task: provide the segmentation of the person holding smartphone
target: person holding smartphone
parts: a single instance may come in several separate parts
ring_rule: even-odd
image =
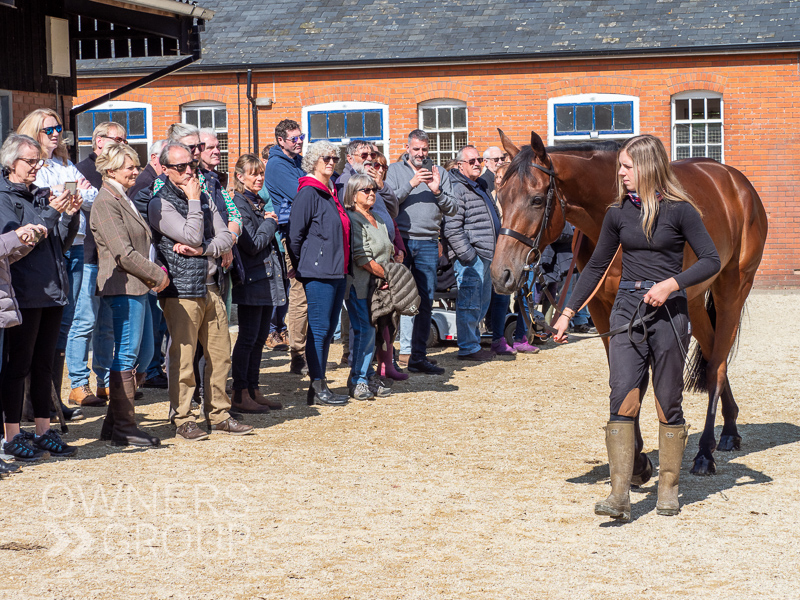
[[[432,306],[436,285],[440,230],[443,217],[456,215],[457,205],[449,175],[442,167],[434,165],[429,156],[429,136],[423,131],[418,129],[410,132],[406,147],[407,152],[397,162],[390,165],[385,181],[394,192],[401,206],[396,220],[407,251],[403,261],[413,274],[421,299],[420,311],[413,319],[413,330],[408,317],[401,317],[401,362],[406,359],[409,371],[430,374],[443,374],[445,370],[427,359],[427,342],[430,332]]]

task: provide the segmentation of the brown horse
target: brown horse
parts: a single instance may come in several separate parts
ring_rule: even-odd
[[[715,277],[687,290],[692,333],[701,348],[687,377],[687,384],[694,390],[707,389],[709,397],[707,415],[692,473],[709,476],[716,471],[713,450],[739,450],[741,440],[736,425],[738,410],[727,376],[727,360],[737,338],[742,311],[761,260],[767,234],[767,217],[758,194],[746,177],[737,170],[709,159],[687,159],[671,163],[676,175],[703,213],[703,220],[721,259],[721,270]],[[606,210],[616,200],[618,143],[610,142],[546,148],[538,134],[531,132],[531,145],[519,149],[498,129],[505,149],[513,158],[501,185],[502,227],[508,231],[499,237],[491,271],[494,286],[498,293],[511,293],[520,287],[524,267],[536,253],[531,245],[538,235],[538,250],[542,250],[559,236],[566,220],[582,231],[589,240],[576,250],[579,268],[585,266],[598,239]],[[608,332],[611,307],[619,285],[621,258],[619,252],[604,281],[588,305],[598,332]],[[721,398],[724,423],[719,446],[715,442],[714,429],[717,405]],[[697,260],[687,244],[684,257],[684,270]],[[637,420],[637,451],[641,451],[642,443]],[[552,202],[546,201],[550,190]]]

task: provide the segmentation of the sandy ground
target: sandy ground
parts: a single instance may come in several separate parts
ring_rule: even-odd
[[[164,438],[163,448],[144,451],[115,448],[97,441],[102,410],[87,408],[88,419],[72,427],[67,439],[81,447],[77,459],[46,461],[0,482],[0,592],[3,598],[81,599],[144,598],[430,599],[583,598],[800,598],[799,559],[800,492],[796,467],[800,458],[800,349],[798,293],[755,292],[752,296],[738,354],[731,366],[731,383],[740,408],[741,452],[717,453],[718,475],[701,479],[688,474],[706,407],[705,397],[688,395],[684,408],[693,427],[683,467],[681,515],[670,518],[655,515],[656,478],[633,494],[633,522],[621,525],[593,515],[593,503],[608,493],[608,471],[602,429],[607,417],[607,369],[601,341],[585,339],[530,355],[468,367],[456,360],[453,346],[435,352],[447,376],[417,376],[397,385],[391,398],[334,408],[305,406],[305,382],[288,372],[288,354],[265,353],[262,382],[287,405],[285,410],[247,419],[257,426],[257,435],[234,439],[218,435],[198,444],[178,443],[166,421],[166,392],[150,390],[137,411],[145,427]],[[657,464],[657,423],[651,393],[642,408],[645,448]],[[335,387],[344,385],[346,370],[331,371]],[[341,345],[332,346],[332,359],[341,357]]]

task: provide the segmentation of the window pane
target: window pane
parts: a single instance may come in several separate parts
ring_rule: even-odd
[[[700,120],[705,119],[705,110],[704,99],[700,98],[701,99],[691,99],[691,118],[694,120]]]
[[[209,109],[202,109],[198,112],[200,113],[200,128],[213,128],[213,110]]]
[[[436,114],[435,109],[430,108],[430,109],[422,109],[422,125],[423,129],[436,129]]]
[[[675,100],[675,118],[678,120],[689,120],[689,99],[684,99],[682,100]]]
[[[615,104],[613,108],[614,124],[614,131],[629,131],[633,129],[632,122],[632,105],[628,104]]]
[[[565,133],[574,131],[573,112],[573,106],[569,105],[565,106],[556,106],[556,133]]]
[[[454,149],[453,144],[452,134],[440,134],[439,139],[440,144],[439,151],[451,151]]]
[[[363,124],[364,112],[350,112],[346,114],[346,129],[347,137],[352,139],[363,138],[364,136],[364,126]]]
[[[330,113],[328,116],[328,138],[337,138],[339,139],[345,137],[345,120],[344,113]]]
[[[575,106],[575,131],[589,131],[593,130],[593,106]]]
[[[137,153],[141,165],[146,165],[149,159],[148,152],[148,148],[146,143],[131,143],[130,146]]]
[[[127,112],[125,111],[113,111],[111,120],[116,123],[120,124],[125,130],[128,134]]]
[[[327,119],[325,113],[317,113],[310,116],[310,137],[315,140],[327,138]]]
[[[438,129],[448,129],[452,128],[452,108],[437,108],[438,124]]]
[[[77,122],[78,126],[78,136],[82,138],[89,138],[92,136],[93,128],[93,122],[92,113],[84,112],[86,113],[79,113]]]
[[[694,145],[690,148],[692,148],[692,157],[705,157],[705,146],[694,146]]]
[[[690,125],[676,125],[676,143],[681,144],[688,144],[690,140]]]
[[[129,127],[128,136],[143,136],[146,134],[145,125],[145,112],[137,110],[129,112]]]
[[[467,128],[467,108],[455,108],[453,111],[453,126],[456,128]]]
[[[711,123],[707,125],[707,143],[712,144],[720,144],[722,141],[722,128],[721,124],[716,123]]]
[[[217,136],[219,144],[219,148],[221,152],[227,152],[229,148],[228,147],[228,134],[224,132],[218,132]]]
[[[223,132],[217,134],[218,139],[220,148],[221,156],[220,155],[221,160],[220,164],[218,168],[218,172],[223,173],[227,173],[229,169],[228,140],[228,134]]]
[[[721,99],[717,98],[707,98],[707,119],[721,119]]]
[[[365,130],[364,135],[367,137],[381,137],[381,112],[369,112],[365,114],[365,124],[364,128]]]
[[[595,105],[595,129],[598,131],[612,131],[612,105]]]
[[[706,144],[705,129],[705,125],[692,125],[692,144]]]
[[[438,140],[440,135],[432,132],[429,136],[429,152],[437,152],[439,148]]]
[[[104,112],[95,112],[94,114],[95,122],[94,120],[95,126],[103,122],[107,122],[111,120],[110,112],[102,111]]]
[[[454,134],[455,140],[454,150],[459,150],[467,145],[467,132],[457,132]]]
[[[708,157],[721,162],[722,158],[722,146],[710,145],[708,148]]]
[[[185,113],[185,122],[196,127],[198,126],[198,114],[196,110],[187,110]]]
[[[214,125],[215,129],[227,129],[227,113],[226,109],[216,109],[214,112],[214,119],[215,123]]]
[[[688,158],[690,157],[690,148],[687,146],[680,146],[676,148],[676,155],[678,160]]]

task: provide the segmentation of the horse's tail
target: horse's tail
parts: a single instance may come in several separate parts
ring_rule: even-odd
[[[685,373],[685,390],[692,392],[708,392],[707,375],[707,370],[708,362],[703,356],[699,343],[695,342],[687,360],[687,365]],[[706,298],[706,304],[705,308],[709,318],[712,330],[715,330],[716,324],[716,312],[714,296],[709,288]],[[739,340],[741,329],[741,323],[744,316],[745,307],[743,307],[740,317],[735,340],[728,357],[729,362],[738,350]]]

